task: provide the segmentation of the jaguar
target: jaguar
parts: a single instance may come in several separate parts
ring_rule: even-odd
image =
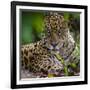
[[[61,59],[62,57],[65,63],[66,61],[66,65],[72,58],[72,54],[75,48],[75,42],[69,30],[69,29],[67,21],[65,21],[64,17],[58,12],[47,12],[44,17],[45,33],[45,38],[44,36],[41,40],[34,43],[32,43],[24,45],[21,46],[21,67],[23,67],[23,68],[36,73],[37,72],[42,72],[48,75],[48,74],[59,75],[60,75],[62,71],[64,68],[64,66],[60,60],[59,61],[55,54],[57,54],[61,56]]]

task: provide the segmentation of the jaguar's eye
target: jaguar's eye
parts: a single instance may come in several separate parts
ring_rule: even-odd
[[[50,35],[50,31],[49,30],[47,31],[48,35]]]
[[[58,35],[61,35],[61,32],[58,32]]]
[[[50,33],[49,29],[47,32]]]

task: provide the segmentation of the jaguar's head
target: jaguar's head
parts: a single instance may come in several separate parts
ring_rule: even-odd
[[[57,46],[61,39],[62,40],[63,40],[65,36],[68,31],[68,25],[66,21],[65,21],[63,16],[57,12],[48,12],[46,16],[45,17],[45,25],[46,35],[48,38],[47,45],[49,46],[46,46],[50,49],[55,49],[55,47],[57,51],[58,47]]]

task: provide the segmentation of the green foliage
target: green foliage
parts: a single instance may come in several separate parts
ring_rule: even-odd
[[[64,66],[64,72],[65,76],[68,76],[69,75],[68,71],[68,67],[66,66]]]
[[[68,21],[69,19],[70,14],[66,12],[65,14],[64,12],[64,19]]]
[[[75,32],[80,30],[80,13],[75,13],[77,12],[73,13],[75,12],[69,13],[70,12],[65,12],[64,15],[65,20],[68,22],[69,27],[72,32]]]
[[[52,74],[48,74],[49,79],[50,78],[54,77],[54,75]]]

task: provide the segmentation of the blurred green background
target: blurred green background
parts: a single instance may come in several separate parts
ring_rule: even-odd
[[[21,44],[25,44],[37,41],[41,39],[41,33],[43,32],[44,28],[44,21],[43,23],[44,17],[44,13],[40,12],[22,12],[21,16],[22,14],[21,19],[21,31],[20,29],[21,33],[20,31],[21,35],[20,34],[21,38]]]

